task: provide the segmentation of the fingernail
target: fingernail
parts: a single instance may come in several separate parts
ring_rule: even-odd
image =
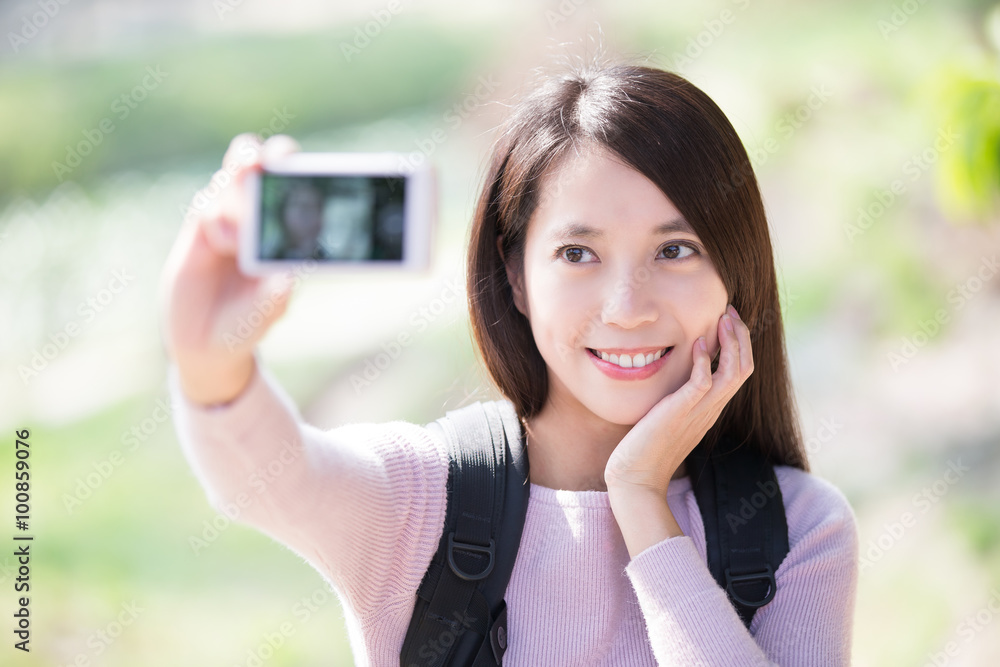
[[[733,319],[731,315],[728,314],[724,316],[724,324],[727,330],[734,331]]]
[[[740,319],[739,315],[735,308],[730,304],[728,307],[728,311],[732,317],[738,320]]]
[[[706,340],[704,337],[700,337],[698,341],[698,344],[703,351],[707,352],[707,345]]]

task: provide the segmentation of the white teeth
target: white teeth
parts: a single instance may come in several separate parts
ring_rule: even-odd
[[[623,355],[611,354],[602,351],[592,350],[599,355],[601,359],[624,368],[640,368],[650,364],[662,357],[666,349],[659,350],[654,353],[649,353],[645,355],[638,353],[633,356],[624,354]]]

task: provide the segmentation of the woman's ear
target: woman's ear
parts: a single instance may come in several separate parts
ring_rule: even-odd
[[[503,235],[498,235],[496,240],[498,253],[501,259],[504,264],[508,281],[511,286],[515,307],[526,317],[528,317],[523,282],[523,267],[514,266],[512,261],[505,257],[503,249]]]

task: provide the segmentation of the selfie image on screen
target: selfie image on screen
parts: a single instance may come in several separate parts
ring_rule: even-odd
[[[291,176],[264,173],[261,185],[261,260],[365,261],[376,260],[401,260],[403,256],[404,204],[405,179],[401,177],[371,176]]]

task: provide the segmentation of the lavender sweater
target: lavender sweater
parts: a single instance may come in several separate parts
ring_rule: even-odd
[[[764,665],[849,665],[859,543],[854,513],[842,493],[827,481],[794,467],[775,467],[786,508],[791,550],[777,571],[778,592],[772,602],[757,611],[748,632],[706,566],[704,530],[688,476],[672,481],[667,501],[684,534],[651,546],[631,560],[605,492],[557,490],[532,484],[522,540],[507,592],[509,647],[503,659],[508,666],[655,665],[711,666]],[[182,447],[214,508],[239,508],[238,521],[255,527],[299,553],[329,581],[342,601],[356,665],[396,666],[420,581],[439,543],[446,511],[447,449],[424,427],[402,422],[347,425],[325,432],[303,422],[294,404],[269,373],[259,367],[246,391],[225,407],[205,408],[186,401],[173,366],[169,374],[175,421]]]

